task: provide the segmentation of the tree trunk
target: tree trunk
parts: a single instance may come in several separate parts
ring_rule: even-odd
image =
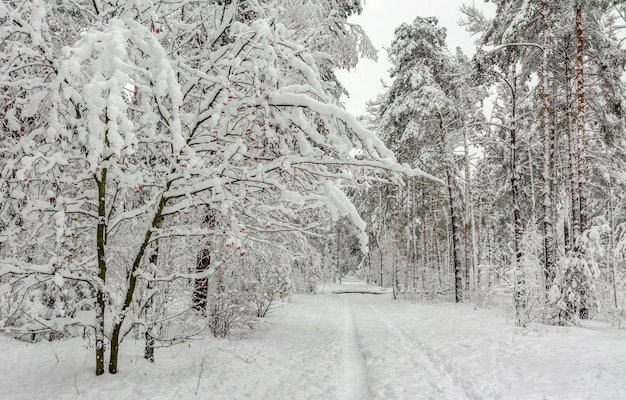
[[[437,223],[437,212],[439,205],[439,194],[437,190],[436,184],[433,183],[433,192],[435,197],[434,202],[431,198],[431,223],[432,231],[431,235],[433,242],[433,250],[438,279],[439,289],[443,287],[442,273],[441,268],[442,261],[439,246]]]
[[[455,282],[455,302],[459,303],[463,301],[463,275],[460,258],[460,248],[459,250],[460,242],[459,235],[454,204],[454,200],[452,176],[451,172],[447,170],[446,174],[448,187],[448,193],[450,201],[450,221],[452,233],[452,243],[453,259]]]
[[[470,291],[470,272],[472,268],[472,252],[475,251],[471,243],[470,237],[471,231],[471,176],[468,137],[467,128],[464,131],[464,162],[465,184],[465,209],[464,232],[464,244],[465,266],[465,296],[469,295]]]
[[[194,289],[192,295],[192,308],[196,311],[203,313],[206,313],[208,301],[208,271],[211,266],[211,256],[212,254],[211,239],[210,237],[205,244],[197,259],[196,272],[204,275],[194,280]],[[214,210],[207,207],[204,222],[208,229],[215,229],[217,221],[217,212]]]
[[[383,250],[380,244],[380,231],[376,236],[376,243],[379,253],[379,261],[380,265],[379,266],[379,287],[383,287],[384,283],[384,279],[383,258]]]
[[[550,166],[551,188],[551,216],[553,223],[553,235],[555,246],[555,263],[558,263],[558,250],[561,244],[559,241],[561,237],[557,227],[558,216],[557,209],[558,204],[557,191],[561,188],[559,180],[559,169],[561,165],[563,165],[560,158],[561,154],[558,150],[559,148],[559,142],[557,134],[557,130],[556,121],[560,120],[559,110],[555,100],[558,98],[558,91],[561,85],[554,77],[551,81],[552,95],[551,93],[552,105],[551,109],[552,113],[551,122],[551,127],[550,131],[551,135],[550,139],[552,144],[550,156]]]
[[[376,243],[379,253],[379,286],[382,287],[384,286],[384,282],[383,255],[383,250],[380,243],[380,238],[381,232],[384,232],[385,212],[383,205],[382,194],[383,193],[379,192],[379,197],[378,201],[380,213],[379,218],[381,222],[378,231],[375,236]]]
[[[215,295],[216,301],[212,302],[210,309],[211,333],[216,337],[224,337],[229,333],[229,328],[225,323],[225,319],[220,315],[226,311],[223,302],[223,295],[225,291],[224,276],[224,267],[222,263],[221,265],[216,266],[215,273]]]
[[[103,168],[100,179],[95,178],[98,190],[98,220],[96,234],[98,273],[99,282],[96,291],[96,311],[95,334],[96,376],[104,374],[105,366],[105,347],[104,343],[105,313],[106,306],[105,301],[105,290],[107,269],[106,256],[106,195],[107,169]]]
[[[422,224],[422,231],[421,252],[420,259],[422,260],[421,264],[421,281],[422,289],[426,289],[426,272],[430,265],[428,261],[432,257],[427,257],[426,250],[429,246],[427,244],[427,225],[426,192],[425,187],[423,180],[420,180],[421,194],[421,200],[422,206],[421,210]]]
[[[555,276],[556,264],[556,251],[554,233],[554,224],[552,212],[552,203],[551,164],[554,145],[552,140],[554,129],[551,122],[550,95],[549,91],[550,75],[550,54],[549,47],[551,44],[549,39],[550,29],[548,23],[548,0],[541,0],[541,16],[543,28],[542,53],[541,87],[542,109],[542,119],[543,165],[542,177],[543,181],[542,205],[544,214],[543,223],[544,249],[544,267],[545,287],[548,292],[553,284]]]
[[[480,276],[481,272],[480,261],[480,255],[479,257],[480,248],[478,245],[477,238],[480,233],[476,222],[474,205],[472,200],[470,203],[471,234],[472,252],[472,265],[474,273],[474,286],[476,291],[480,291],[480,283],[481,285]],[[470,191],[470,199],[472,199],[472,194]]]
[[[334,228],[334,232],[332,236],[333,240],[332,241],[332,267],[333,283],[341,283],[341,278],[339,272],[339,248],[338,221],[333,223]]]
[[[586,116],[584,63],[584,36],[582,28],[582,6],[578,5],[576,8],[575,26],[577,43],[576,54],[576,75],[577,115],[577,128],[578,150],[577,158],[578,162],[578,183],[580,215],[580,233],[584,232],[587,228],[588,221],[587,210],[587,198],[586,191],[588,175],[588,169],[586,157],[586,139],[585,130]]]
[[[148,280],[146,288],[150,297],[147,301],[145,312],[146,318],[145,344],[144,351],[144,358],[150,362],[155,362],[154,353],[155,337],[153,333],[154,325],[147,320],[152,311],[153,300],[151,291],[154,287],[154,283]],[[157,266],[158,258],[159,244],[157,238],[153,252],[150,256],[149,262],[153,271],[153,276]]]
[[[492,254],[494,247],[494,228],[490,225],[487,231],[487,262],[488,266],[487,283],[487,289],[489,290],[492,286],[494,279],[492,279],[493,271],[494,270],[493,263],[493,254]]]
[[[409,261],[411,268],[411,287],[413,291],[416,291],[418,286],[418,239],[417,216],[417,189],[416,178],[414,177],[409,180],[411,199],[410,227],[411,229],[410,252]],[[422,219],[422,224],[424,223]]]
[[[574,111],[573,113],[574,102],[572,98],[572,75],[568,56],[565,61],[566,87],[566,113],[568,132],[567,142],[568,150],[568,167],[569,187],[570,212],[571,224],[569,232],[569,240],[566,240],[566,252],[573,249],[580,234],[580,205],[579,201],[577,149],[578,148],[577,131],[574,122]]]
[[[374,283],[373,275],[374,276],[373,268],[372,263],[372,246],[373,236],[371,226],[372,228],[372,213],[368,211],[368,217],[367,232],[368,240],[367,247],[368,245],[367,262],[367,266],[366,281],[369,285]]]
[[[451,156],[447,152],[447,148],[446,139],[447,141],[446,128],[441,113],[437,113],[441,136],[442,148],[445,153],[447,161],[446,166],[446,176],[449,202],[451,233],[451,241],[453,257],[453,263],[455,282],[455,302],[459,303],[463,301],[463,272],[461,267],[460,252],[460,242],[459,233],[457,225],[457,218],[455,208],[455,198],[453,189],[452,168],[452,160],[450,160]]]
[[[152,236],[158,227],[162,226],[163,213],[167,200],[162,194],[151,223],[145,233],[143,241],[135,257],[131,268],[128,272],[128,284],[122,308],[113,325],[112,333],[110,342],[111,350],[109,364],[109,373],[113,374],[117,373],[119,352],[121,328],[131,306],[134,297],[138,276],[136,273],[140,266],[143,258],[150,243]],[[162,193],[166,192],[170,189],[172,181],[168,181]]]
[[[530,220],[534,222],[537,221],[537,207],[536,202],[537,198],[536,193],[536,186],[533,159],[531,142],[534,141],[531,134],[528,145],[528,149],[527,154],[528,158],[530,185],[531,209],[531,218]]]
[[[615,254],[615,229],[614,214],[612,178],[609,174],[609,196],[608,200],[609,232],[609,269],[611,270],[612,278],[612,290],[614,306],[616,309],[619,307],[617,291],[618,274],[617,273],[617,266]]]
[[[397,249],[397,235],[398,231],[395,222],[392,226],[393,230],[392,237],[393,237],[392,246],[392,275],[391,279],[392,287],[393,298],[395,301],[398,297],[398,263],[396,255]]]
[[[522,253],[521,244],[523,231],[519,201],[519,179],[517,149],[517,101],[516,97],[517,93],[517,78],[516,68],[514,65],[511,70],[510,78],[508,83],[511,91],[511,112],[510,135],[510,160],[511,182],[511,197],[513,213],[514,239],[514,260],[515,282],[514,300],[516,313],[516,325],[523,327],[526,325],[526,286],[525,275],[522,263]]]

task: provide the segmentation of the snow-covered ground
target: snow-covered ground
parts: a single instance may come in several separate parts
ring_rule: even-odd
[[[516,329],[501,311],[477,309],[468,304],[414,304],[396,301],[384,290],[348,280],[342,285],[325,285],[323,295],[294,295],[291,301],[280,304],[256,329],[235,340],[206,339],[157,351],[155,365],[145,362],[142,357],[142,343],[130,341],[124,344],[119,374],[94,377],[93,352],[80,339],[51,343],[28,344],[0,337],[0,399],[207,399],[592,399],[626,399],[626,332],[600,322],[586,321],[582,327],[563,328],[540,326],[529,329]],[[361,290],[380,294],[338,293]]]

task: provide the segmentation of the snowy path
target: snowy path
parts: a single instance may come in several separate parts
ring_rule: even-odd
[[[370,301],[363,301],[371,299],[355,298],[351,300],[360,305],[359,324],[367,335],[363,340],[364,345],[368,350],[368,359],[370,366],[372,381],[377,398],[410,398],[419,394],[424,399],[464,399],[468,398],[464,390],[459,384],[461,378],[449,371],[442,365],[433,360],[432,355],[426,351],[425,347],[414,338],[409,338],[399,326]]]
[[[339,395],[342,400],[367,400],[371,398],[368,381],[369,379],[360,341],[357,335],[352,308],[349,301],[343,298],[344,322],[342,346],[343,358],[343,377],[341,389]]]
[[[413,304],[392,300],[390,295],[355,294],[362,289],[371,294],[385,291],[353,282],[327,288],[327,294],[311,296],[299,295],[277,307],[255,330],[243,332],[242,337],[223,340],[210,337],[183,345],[157,350],[155,365],[145,362],[141,356],[143,342],[130,340],[124,344],[119,374],[97,378],[93,374],[92,350],[78,339],[52,343],[25,344],[0,336],[0,400],[96,399],[136,400],[141,399],[238,399],[289,400],[293,399],[382,400],[426,399],[457,400],[473,399],[602,400],[626,400],[626,330],[618,330],[602,322],[588,321],[580,328],[562,328],[538,326],[529,330],[516,329],[501,311],[474,309],[471,305],[437,304]]]

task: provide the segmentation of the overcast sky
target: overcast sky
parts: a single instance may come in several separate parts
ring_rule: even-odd
[[[379,58],[378,63],[370,60],[361,60],[355,70],[348,72],[339,70],[338,77],[350,93],[350,98],[344,98],[346,109],[357,115],[363,115],[366,101],[373,99],[383,90],[380,80],[390,83],[388,72],[390,67],[387,58],[387,53],[383,47],[388,47],[393,39],[394,29],[401,24],[412,22],[416,16],[427,17],[436,16],[439,20],[439,25],[447,29],[447,44],[449,49],[453,50],[459,45],[467,55],[472,55],[475,38],[470,37],[463,27],[458,27],[458,21],[462,16],[459,9],[462,4],[472,4],[472,0],[365,0],[364,10],[362,14],[350,18],[350,22],[361,25],[368,34],[374,46],[379,50],[378,54]],[[475,4],[488,12],[494,8],[492,3],[485,4],[483,0],[478,0]]]

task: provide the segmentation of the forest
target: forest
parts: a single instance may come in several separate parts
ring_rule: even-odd
[[[155,363],[154,349],[179,344],[207,335],[224,338],[236,329],[252,329],[274,304],[294,293],[313,293],[321,282],[338,282],[349,274],[391,291],[395,301],[464,303],[509,309],[518,328],[537,322],[552,326],[575,326],[582,320],[601,318],[620,328],[626,317],[626,140],[625,129],[626,5],[611,0],[493,0],[496,15],[487,18],[478,7],[462,5],[464,27],[477,41],[473,57],[446,46],[446,29],[433,17],[419,17],[396,28],[392,45],[379,55],[362,27],[349,21],[368,5],[362,0],[12,0],[0,2],[0,333],[27,342],[55,341],[81,336],[92,348],[96,375],[118,372],[121,342],[141,339],[146,359]],[[359,59],[389,56],[392,82],[368,104],[365,116],[354,116],[341,105],[344,89],[335,72],[356,67]]]

